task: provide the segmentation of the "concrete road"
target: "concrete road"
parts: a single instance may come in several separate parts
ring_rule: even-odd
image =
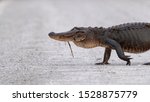
[[[72,58],[68,45],[64,42],[55,41],[51,39],[49,39],[47,34],[52,31],[59,32],[68,30],[75,26],[98,26],[98,27],[102,26],[106,27],[118,24],[129,22],[150,22],[150,0],[83,0],[2,0],[0,3],[0,84],[15,84],[19,85],[26,84],[32,85],[33,84],[54,84],[74,84],[78,85],[85,84],[99,84],[143,84],[150,84],[150,66],[145,66],[141,64],[150,61],[150,51],[146,52],[142,54],[134,54],[126,53],[127,55],[131,55],[133,59],[131,66],[125,66],[126,62],[119,59],[114,51],[113,52],[110,61],[111,65],[105,65],[97,66],[93,64],[97,62],[102,61],[104,49],[105,48],[99,47],[91,49],[85,49],[77,47],[72,43],[71,43],[75,58]]]

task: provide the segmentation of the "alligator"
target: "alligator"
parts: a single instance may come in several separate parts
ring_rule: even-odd
[[[113,50],[115,50],[119,58],[127,62],[126,65],[131,65],[131,57],[124,54],[124,52],[135,53],[141,53],[149,50],[150,48],[150,23],[134,22],[136,23],[126,23],[105,28],[103,27],[75,27],[69,31],[60,33],[57,33],[51,32],[48,34],[50,38],[61,41],[71,41],[76,45],[83,48],[92,48],[100,46],[105,48],[104,57],[102,62],[100,63],[96,63],[96,65],[110,64],[108,62],[109,58],[110,59],[112,49]],[[150,62],[146,63],[143,64],[145,65],[150,65]]]

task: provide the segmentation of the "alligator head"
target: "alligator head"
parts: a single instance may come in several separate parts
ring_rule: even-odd
[[[88,27],[75,27],[69,31],[65,32],[59,33],[50,32],[49,35],[50,38],[61,41],[68,41],[66,42],[70,41],[74,42],[77,46],[85,48],[91,48],[99,46],[99,40],[97,39],[97,35],[99,31],[103,29],[104,28],[100,28],[94,27],[96,28]]]

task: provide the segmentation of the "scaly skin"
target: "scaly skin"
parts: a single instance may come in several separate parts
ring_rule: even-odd
[[[127,62],[126,66],[131,64],[130,59],[133,59],[129,57],[131,56],[127,56],[123,53],[125,52],[136,53],[141,53],[146,51],[150,49],[150,23],[125,23],[127,24],[123,24],[115,26],[114,26],[107,28],[99,27],[101,28],[93,27],[95,28],[89,27],[75,27],[69,31],[67,32],[59,33],[55,33],[53,32],[49,33],[49,37],[56,40],[63,41],[73,41],[77,46],[85,48],[90,48],[99,47],[97,46],[105,47],[105,50],[103,62],[99,63],[96,63],[97,65],[102,64],[109,64],[108,61],[110,57],[112,48],[114,50],[115,50],[119,58]],[[150,65],[150,63],[145,63],[145,65]]]

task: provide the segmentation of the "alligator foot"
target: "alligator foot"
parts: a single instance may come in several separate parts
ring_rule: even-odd
[[[129,65],[130,67],[131,63],[129,59],[126,64],[127,65]]]
[[[146,63],[142,64],[144,65],[150,65],[150,62]]]
[[[107,65],[111,63],[106,62],[101,62],[99,63],[95,63],[95,65]]]
[[[125,64],[130,66],[131,64],[130,59],[133,59],[129,57],[131,56],[126,56],[122,58],[126,61],[128,62]]]

